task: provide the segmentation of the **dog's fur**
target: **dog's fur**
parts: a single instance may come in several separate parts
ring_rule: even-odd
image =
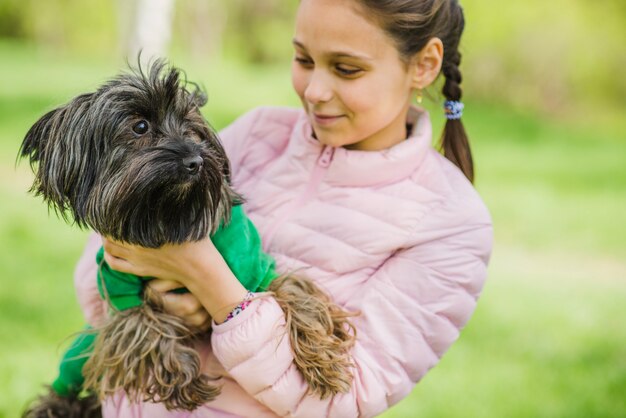
[[[47,113],[28,131],[19,154],[29,158],[35,175],[32,191],[43,198],[63,218],[118,241],[154,248],[164,245],[199,240],[216,231],[222,221],[228,222],[231,207],[242,199],[229,186],[229,163],[219,140],[199,111],[207,97],[196,85],[181,79],[181,73],[160,60],[154,62],[146,73],[140,68],[119,76],[106,83],[95,92],[78,96],[68,104]],[[164,312],[158,296],[145,294],[143,306],[112,314],[105,325],[99,329],[93,353],[83,370],[86,390],[100,400],[122,389],[134,401],[163,402],[168,409],[192,410],[217,396],[220,387],[210,378],[200,374],[200,359],[192,347],[194,330],[189,329],[180,319]],[[314,395],[324,398],[349,389],[352,379],[348,351],[354,342],[356,332],[348,320],[349,314],[337,306],[308,279],[288,275],[274,280],[269,288],[286,313],[288,333],[297,365]],[[24,414],[29,418],[65,416],[54,408],[60,402],[50,393]],[[85,410],[93,411],[93,397],[75,398],[76,402],[86,399]]]

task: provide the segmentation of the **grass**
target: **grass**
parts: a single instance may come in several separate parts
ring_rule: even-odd
[[[626,413],[626,328],[623,321],[626,313],[626,224],[622,219],[626,204],[626,130],[619,123],[594,127],[587,121],[552,122],[545,117],[485,104],[469,102],[464,119],[472,140],[477,164],[477,187],[493,214],[496,238],[489,279],[475,314],[459,340],[408,397],[383,415],[387,418],[418,417],[623,417]],[[17,416],[25,403],[54,377],[57,359],[70,334],[80,328],[83,322],[70,279],[86,235],[56,219],[39,199],[27,194],[32,178],[26,163],[14,167],[16,152],[27,129],[41,114],[80,92],[91,89],[116,71],[118,64],[96,58],[51,55],[26,45],[0,43],[0,81],[0,206],[0,382],[0,418]],[[205,112],[216,127],[222,127],[246,109],[259,104],[298,104],[289,87],[288,69],[248,69],[228,63],[198,63],[181,61],[191,79],[203,81],[211,97]],[[438,110],[432,111],[436,133],[442,122]]]

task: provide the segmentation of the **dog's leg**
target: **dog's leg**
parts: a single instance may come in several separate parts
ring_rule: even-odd
[[[216,397],[220,392],[221,387],[212,383],[210,378],[200,373],[200,357],[193,347],[193,332],[183,324],[181,319],[163,312],[161,303],[156,295],[150,294],[142,306],[114,313],[106,325],[99,329],[93,352],[83,370],[85,377],[85,388],[94,391],[102,398],[112,395],[121,389],[126,393],[132,403],[146,401],[163,403],[168,410],[193,410]]]
[[[296,365],[309,385],[311,392],[322,399],[349,391],[353,378],[349,352],[355,341],[356,332],[349,319],[355,313],[349,313],[338,306],[310,280],[293,276],[283,276],[274,280],[267,289],[272,292],[286,315],[287,327]]]
[[[101,418],[101,406],[99,401],[95,395],[80,397],[76,393],[64,398],[49,388],[48,393],[39,397],[23,414],[21,418]]]

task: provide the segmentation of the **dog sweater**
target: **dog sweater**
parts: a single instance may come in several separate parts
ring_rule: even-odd
[[[278,276],[275,271],[275,260],[262,250],[260,237],[254,225],[245,214],[241,205],[232,207],[231,219],[227,225],[223,225],[211,236],[211,240],[235,275],[245,288],[253,292],[266,290],[272,280]],[[113,309],[119,311],[133,308],[143,304],[143,288],[147,278],[113,270],[104,260],[104,249],[100,248],[96,257],[98,267],[98,287],[101,297],[108,300]],[[53,390],[61,396],[68,396],[81,392],[84,380],[82,369],[88,358],[97,334],[94,330],[88,327],[72,344],[63,356],[59,369],[59,375],[52,385]]]

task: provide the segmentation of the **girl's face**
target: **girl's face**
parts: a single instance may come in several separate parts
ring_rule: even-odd
[[[302,0],[298,10],[294,39],[295,57],[292,66],[292,83],[303,104],[319,143],[336,147],[342,146],[353,149],[374,150],[388,148],[406,138],[406,117],[414,84],[415,72],[412,65],[403,62],[392,40],[381,28],[358,13],[355,0]]]

